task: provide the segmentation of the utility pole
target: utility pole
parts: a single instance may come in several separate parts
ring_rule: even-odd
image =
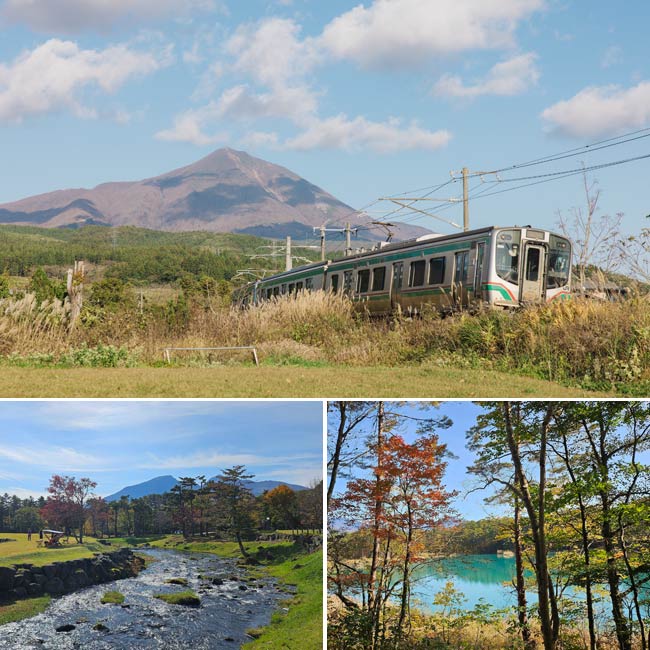
[[[325,261],[325,242],[326,230],[324,224],[320,226],[320,259],[321,261]]]
[[[346,243],[345,254],[346,256],[350,255],[352,250],[351,245],[351,232],[357,233],[357,228],[352,228],[350,223],[347,223],[345,228],[326,228],[324,224],[319,227],[313,227],[314,232],[318,231],[320,235],[320,245],[321,261],[325,261],[326,257],[326,253],[325,240],[327,232],[345,233],[346,239]]]
[[[346,224],[345,230],[346,240],[345,256],[346,256],[350,255],[352,251],[351,244],[351,225],[348,221]]]
[[[464,231],[468,231],[470,229],[469,222],[469,208],[468,185],[468,179],[469,171],[467,167],[462,167],[463,191],[463,227]]]
[[[292,270],[292,265],[291,242],[291,237],[287,235],[286,240],[286,248],[285,267],[285,271],[289,271]]]

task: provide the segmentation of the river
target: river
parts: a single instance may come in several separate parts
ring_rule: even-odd
[[[245,630],[267,625],[282,596],[270,578],[247,583],[245,570],[238,568],[233,560],[200,553],[186,554],[164,549],[147,549],[146,553],[156,559],[139,576],[91,587],[54,599],[46,611],[34,617],[0,627],[0,648],[15,650],[31,649],[64,650],[82,648],[86,650],[122,649],[127,650],[186,650],[213,650],[238,648],[250,639]],[[154,594],[182,591],[190,588],[201,597],[200,608],[171,605],[155,598]],[[110,590],[116,590],[125,595],[124,605],[100,604],[101,595]],[[185,587],[166,583],[171,578],[185,578],[189,584]],[[199,578],[199,574],[223,579],[223,584],[215,584]],[[56,627],[73,624],[76,628],[69,632],[57,632]],[[99,622],[108,630],[99,631],[92,628]]]

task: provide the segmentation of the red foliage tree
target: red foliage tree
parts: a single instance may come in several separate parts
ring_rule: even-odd
[[[98,484],[89,478],[82,478],[78,480],[74,477],[67,476],[53,475],[50,480],[48,491],[50,495],[47,499],[45,506],[41,510],[41,515],[50,525],[60,527],[67,531],[71,531],[75,537],[79,543],[83,543],[84,526],[87,516],[86,502],[92,495],[92,491]],[[74,529],[78,530],[78,535],[74,535]]]

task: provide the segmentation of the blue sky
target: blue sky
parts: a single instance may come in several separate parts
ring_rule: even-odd
[[[494,490],[490,487],[478,490],[480,482],[474,476],[467,473],[467,467],[473,464],[474,456],[466,447],[466,433],[476,422],[476,418],[484,410],[478,405],[469,401],[447,401],[439,403],[438,407],[421,408],[416,401],[397,406],[388,402],[387,410],[394,409],[408,416],[420,418],[427,417],[438,418],[446,415],[453,423],[450,428],[437,431],[440,442],[445,443],[452,457],[446,459],[448,463],[444,479],[447,490],[459,492],[451,504],[463,519],[475,520],[490,516],[507,514],[507,509],[503,506],[485,503],[485,499],[494,494]],[[405,420],[400,432],[407,440],[415,438],[416,422]],[[640,462],[650,462],[650,451],[645,451],[641,454]],[[337,481],[337,493],[345,490],[345,480]],[[330,423],[336,421],[333,414],[329,414]]]
[[[98,483],[96,494],[105,496],[125,487],[160,475],[187,476],[205,475],[210,477],[233,465],[242,464],[255,476],[254,480],[278,480],[307,486],[322,477],[322,403],[317,401],[280,402],[246,400],[237,402],[203,401],[121,401],[0,401],[0,493],[17,494],[22,497],[44,495],[52,474],[56,473],[91,478]]]
[[[0,176],[0,202],[65,187],[90,187],[105,181],[142,179],[190,163],[224,145],[285,165],[358,209],[383,196],[394,196],[447,181],[451,169],[492,170],[650,127],[650,75],[644,26],[650,21],[650,4],[643,0],[625,2],[548,0],[366,0],[362,3],[339,0],[110,0],[0,0]],[[477,227],[493,223],[555,226],[557,212],[585,203],[579,177],[575,177],[478,199],[471,204],[471,224]],[[637,233],[650,211],[645,185],[650,159],[594,171],[601,190],[600,213],[624,213],[623,230]],[[474,192],[506,190],[513,178],[600,164],[648,154],[650,139],[646,138],[618,146],[496,176],[473,179]],[[446,232],[452,228],[430,218],[407,216],[412,222]],[[445,204],[441,216],[460,223],[461,206]],[[458,198],[460,183],[446,185],[440,198]],[[380,219],[391,208],[376,203],[369,215]]]

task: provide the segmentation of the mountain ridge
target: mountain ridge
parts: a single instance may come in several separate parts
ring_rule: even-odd
[[[174,486],[178,484],[178,479],[170,475],[161,475],[134,485],[126,486],[114,493],[104,497],[105,501],[110,502],[118,500],[123,496],[127,496],[132,499],[155,494],[162,494],[171,490]],[[268,480],[254,481],[244,481],[245,486],[257,497],[265,491],[273,489],[280,485],[286,485],[295,491],[306,490],[305,486],[279,481]],[[209,478],[209,481],[216,480],[217,476]]]
[[[195,162],[156,176],[137,181],[114,181],[101,183],[93,188],[69,188],[40,194],[0,205],[0,223],[49,227],[66,227],[90,224],[109,226],[131,225],[158,230],[178,231],[199,230],[239,233],[276,237],[313,235],[313,228],[326,223],[351,223],[353,227],[365,224],[368,217],[287,168],[230,148],[223,148],[212,152]],[[422,228],[406,225],[397,227],[398,236],[403,239],[428,232]],[[365,230],[364,239],[382,239],[383,234]]]

